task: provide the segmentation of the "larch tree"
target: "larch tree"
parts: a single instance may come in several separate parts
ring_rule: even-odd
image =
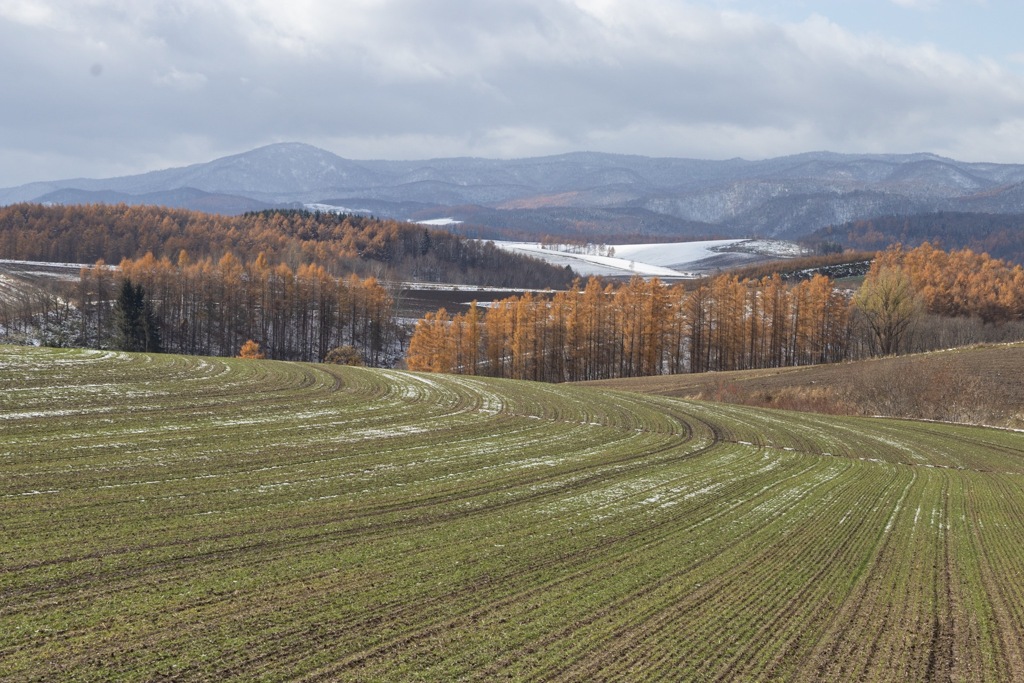
[[[239,358],[248,359],[264,359],[266,355],[261,352],[259,344],[250,338],[241,347],[238,356]]]

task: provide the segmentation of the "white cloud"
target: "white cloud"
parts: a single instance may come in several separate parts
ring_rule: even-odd
[[[448,155],[523,156],[587,149],[654,155],[755,158],[818,149],[841,151],[931,151],[973,159],[1023,161],[1024,81],[1012,62],[975,59],[942,45],[898,41],[851,29],[819,14],[788,22],[733,8],[741,3],[604,0],[353,0],[341,3],[318,0],[179,0],[163,3],[95,0],[85,3],[0,0],[0,59],[20,68],[0,71],[6,106],[0,112],[0,155],[33,161],[0,169],[0,185],[80,174],[99,175],[107,168],[142,171],[168,162],[201,161],[278,140],[310,141],[352,158],[417,158]],[[109,159],[92,172],[92,159]]]
[[[0,0],[0,18],[13,22],[29,26],[43,26],[53,24],[58,16],[46,2],[34,0]]]

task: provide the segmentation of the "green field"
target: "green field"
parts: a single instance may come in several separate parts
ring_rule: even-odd
[[[0,680],[757,680],[1024,681],[1024,433],[938,424],[777,412],[575,387],[316,365],[90,351],[0,347]]]

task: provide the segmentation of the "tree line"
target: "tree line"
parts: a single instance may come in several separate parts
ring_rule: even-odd
[[[873,263],[870,276],[876,279],[884,270],[902,271],[910,281],[910,285],[920,298],[920,303],[931,313],[949,317],[976,316],[986,323],[999,323],[1021,318],[1024,314],[1024,267],[1012,264],[969,249],[945,251],[927,243],[908,251],[897,245],[880,254]]]
[[[422,318],[410,340],[407,361],[410,369],[557,382],[678,373],[752,369],[834,362],[877,354],[888,355],[910,349],[910,340],[926,320],[953,316],[971,319],[984,326],[1024,319],[1024,271],[1019,267],[965,250],[949,253],[924,245],[906,252],[900,246],[879,254],[855,297],[822,274],[796,284],[786,284],[778,274],[754,280],[725,275],[687,287],[638,278],[617,286],[592,279],[550,296],[528,294],[493,302],[485,309],[474,304],[467,313],[450,315],[443,309]]]
[[[101,262],[82,270],[74,296],[77,311],[75,345],[220,356],[236,355],[247,341],[254,340],[267,358],[319,362],[333,349],[347,345],[355,349],[367,365],[390,365],[401,352],[401,332],[394,321],[394,298],[374,277],[362,278],[354,274],[341,278],[332,277],[322,266],[307,264],[295,270],[283,262],[273,265],[263,253],[248,263],[229,253],[215,261],[208,257],[194,261],[183,251],[175,261],[148,254],[139,259],[123,259],[116,271]]]
[[[571,272],[525,256],[503,252],[491,243],[466,239],[451,233],[413,224],[361,216],[297,210],[271,210],[231,217],[163,207],[94,204],[47,206],[23,203],[0,208],[0,258],[70,263],[119,262],[122,258],[137,259],[151,252],[155,257],[175,259],[183,249],[194,258],[220,258],[229,252],[245,262],[255,260],[261,252],[273,263],[284,263],[296,270],[301,264],[316,263],[338,278],[352,273],[377,279],[480,284],[516,288],[565,288],[572,280]]]
[[[809,238],[815,241],[837,242],[851,248],[871,251],[884,250],[896,242],[912,248],[927,243],[940,244],[946,249],[970,249],[977,253],[984,253],[1013,263],[1024,264],[1024,214],[1005,214],[950,212],[938,212],[925,214],[878,217],[825,227],[813,233]]]
[[[976,329],[980,328],[991,341],[1001,338],[992,329],[1012,329],[1024,320],[1024,268],[966,249],[947,252],[926,243],[910,251],[897,244],[875,258],[854,303],[870,334],[868,338],[872,351],[882,356],[913,349],[947,348],[963,341],[964,326],[960,325],[951,343],[942,341],[948,334],[935,335],[936,328],[949,327],[948,321],[967,321]],[[931,344],[921,342],[929,331],[934,339]],[[930,326],[921,325],[921,320],[931,320]],[[1002,334],[1002,340],[1014,337]]]
[[[778,275],[753,282],[723,275],[693,289],[635,277],[623,285],[604,285],[595,277],[549,297],[526,294],[491,303],[484,314],[475,304],[468,312],[451,316],[443,309],[420,320],[408,346],[407,365],[412,369],[558,382],[673,373],[731,370],[839,361],[846,357],[850,338],[848,295],[835,289],[824,275],[788,287]]]
[[[1005,341],[1019,337],[1024,322],[1024,268],[966,250],[946,252],[927,244],[908,251],[898,246],[878,255],[855,296],[820,274],[793,285],[778,275],[747,280],[733,275],[671,286],[638,278],[617,286],[595,278],[560,291],[512,297],[453,316],[442,310],[419,321],[408,345],[409,368],[549,381],[567,381],[673,373],[765,368],[830,362],[983,341]],[[405,332],[395,323],[393,294],[374,277],[336,276],[320,264],[274,262],[263,252],[248,260],[232,254],[194,258],[182,250],[174,259],[150,253],[108,269],[103,262],[83,270],[71,293],[49,288],[28,288],[23,296],[0,295],[0,332],[8,341],[211,355],[234,355],[251,339],[266,357],[319,362],[329,357],[389,366],[402,356]]]

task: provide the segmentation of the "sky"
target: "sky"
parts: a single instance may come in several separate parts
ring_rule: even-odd
[[[213,160],[275,142],[307,142],[350,159],[418,159],[459,156],[515,158],[582,151],[715,159],[759,159],[811,151],[882,153],[929,152],[965,161],[1024,162],[1024,3],[1018,0],[294,0],[0,0],[0,188],[41,180],[125,175]]]

